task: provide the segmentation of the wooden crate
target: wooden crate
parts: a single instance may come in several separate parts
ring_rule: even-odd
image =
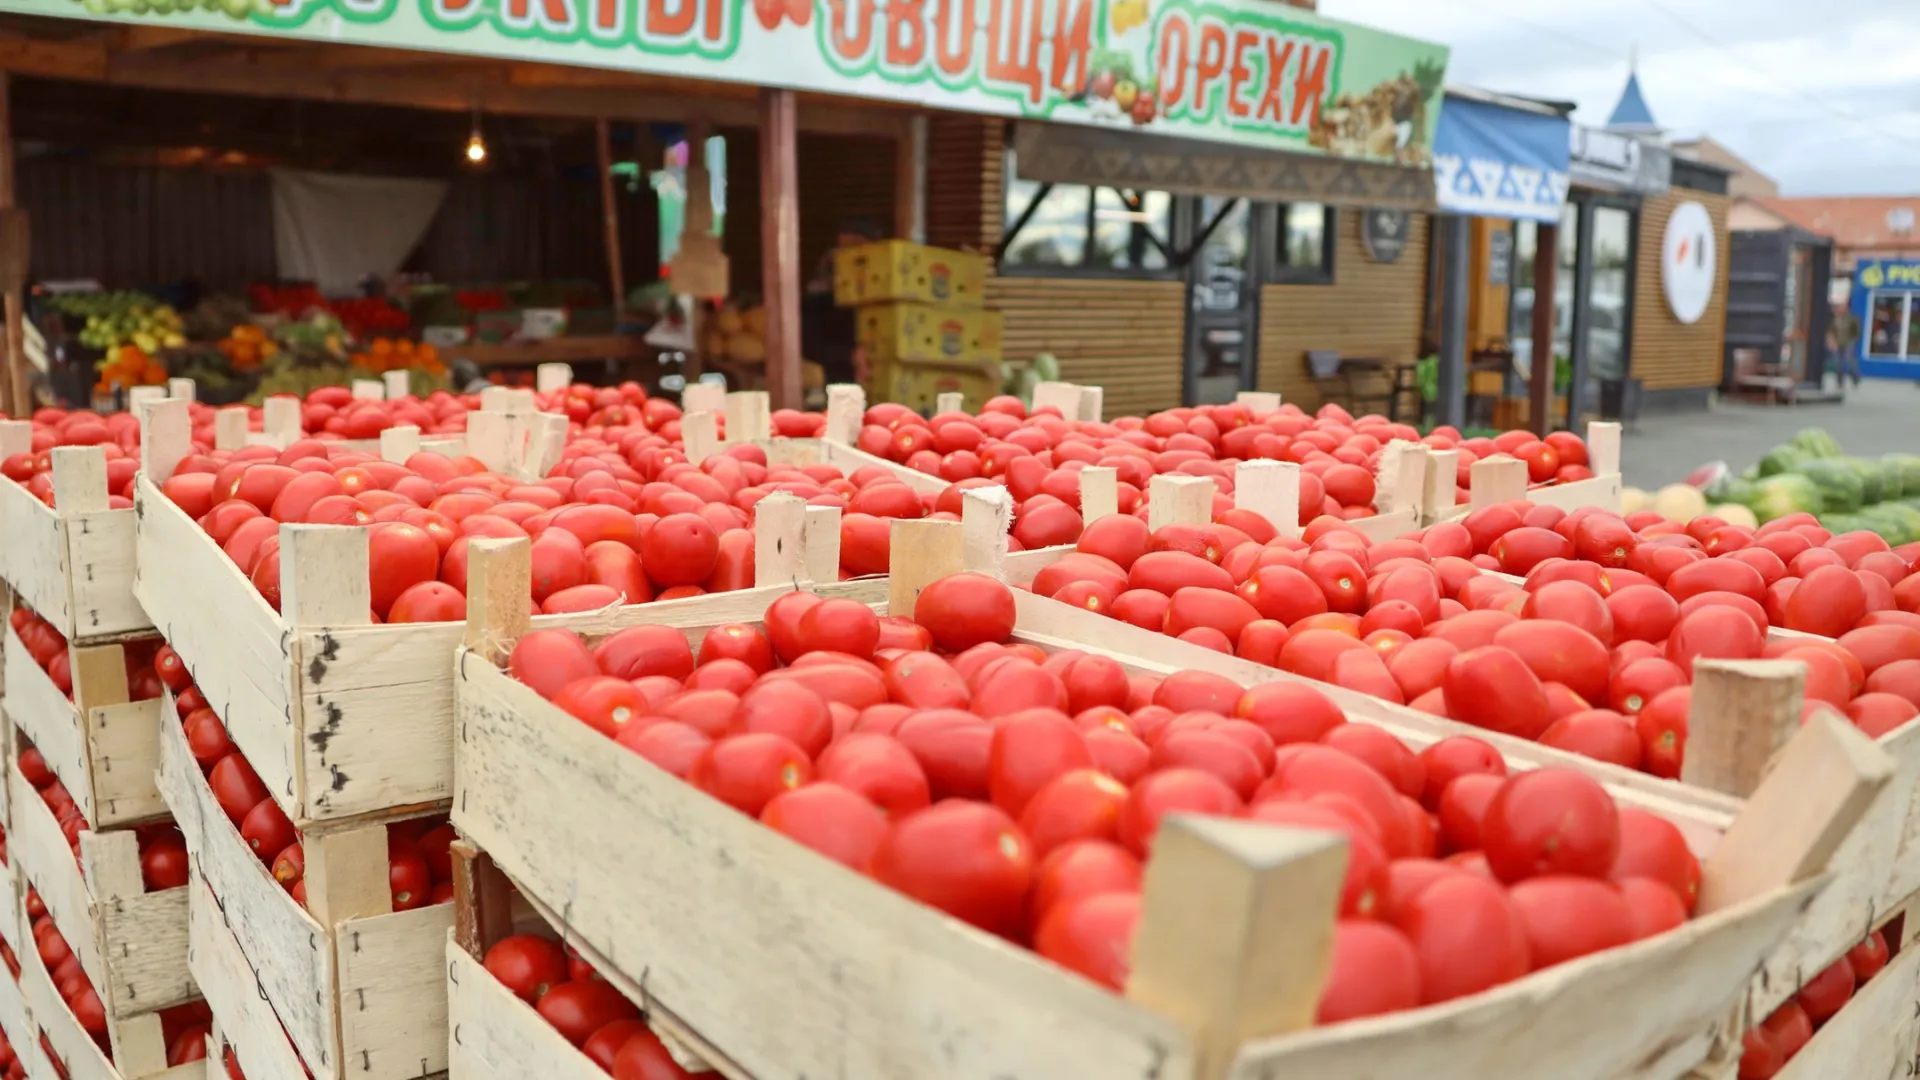
[[[0,575],[21,599],[72,641],[81,642],[150,630],[152,623],[133,595],[135,521],[132,509],[109,510],[105,455],[99,447],[62,447],[51,450],[57,509],[50,508],[14,481],[0,477]],[[30,425],[22,421],[0,421],[0,459],[23,450],[31,444]]]
[[[0,965],[0,1030],[17,1052],[24,1053],[28,1045],[37,1043],[37,1032],[29,1016],[21,983]],[[6,922],[16,924],[21,919],[23,912],[15,897],[15,902],[6,915]]]
[[[70,1080],[203,1080],[207,1073],[204,1064],[192,1063],[170,1068],[165,1065],[165,1046],[160,1037],[158,1017],[151,1017],[151,1039],[127,1047],[115,1038],[113,1061],[103,1054],[62,1000],[35,949],[16,950],[22,970],[20,988],[31,1023],[43,1031],[55,1054],[64,1062]]]
[[[458,659],[461,728],[454,821],[540,908],[562,917],[576,948],[721,1072],[731,1077],[794,1074],[1071,1077],[1366,1076],[1419,1071],[1459,1077],[1676,1077],[1704,1058],[1757,960],[1775,944],[1817,886],[1792,882],[1821,865],[1890,770],[1855,731],[1817,722],[1737,823],[1635,786],[1613,788],[1621,802],[1654,808],[1711,851],[1702,918],[1666,936],[1553,969],[1461,1002],[1356,1024],[1306,1031],[1318,993],[1318,961],[1326,936],[1336,883],[1302,834],[1219,821],[1175,819],[1149,867],[1147,911],[1135,940],[1135,996],[1120,998],[817,857],[591,733],[495,666],[526,625],[512,614],[525,568],[523,545],[475,545],[482,561],[520,560],[487,579],[512,583],[479,604],[471,638],[490,652],[463,648]],[[1258,896],[1283,897],[1260,914],[1292,929],[1251,971],[1241,957],[1255,949],[1227,917],[1197,923],[1173,915],[1184,904],[1226,913]],[[754,620],[777,589],[722,596],[670,623],[695,638],[710,624]],[[937,573],[897,563],[890,582],[823,586],[821,592],[900,604]],[[1262,979],[1262,993],[1216,1005],[1218,988],[1232,980]],[[894,551],[957,552],[962,545],[933,531]],[[1831,788],[1809,778],[1830,764],[1848,778]],[[1794,840],[1782,833],[1782,819],[1820,822]],[[1524,768],[1551,758],[1519,746],[1510,761]],[[597,856],[612,844],[633,855],[616,866]],[[1417,745],[1432,741],[1386,719],[1386,727]],[[591,633],[614,629],[605,620],[575,622]],[[1231,973],[1193,958],[1230,957]],[[750,926],[780,926],[779,935],[741,934]],[[665,619],[632,612],[619,625]],[[1192,881],[1207,881],[1205,901],[1194,897]]]
[[[1886,967],[1858,991],[1778,1075],[1775,1080],[1836,1080],[1840,1078],[1899,1077],[1912,1076],[1920,1043],[1920,948],[1914,947],[1914,924],[1920,921],[1920,912],[1908,910],[1906,942],[1888,941],[1900,951]],[[1725,1069],[1710,1080],[1735,1080],[1737,1060],[1733,1068]],[[1766,1014],[1755,1009],[1755,1023]]]
[[[162,707],[160,700],[131,701],[122,643],[68,645],[74,692],[71,700],[36,663],[10,625],[4,630],[4,663],[7,712],[72,795],[89,823],[100,830],[163,817],[166,811],[153,780]]]
[[[77,863],[51,811],[21,773],[16,759],[8,758],[7,785],[15,809],[16,827],[9,840],[9,853],[18,871],[21,891],[33,887],[98,994],[108,1015],[111,1039],[118,1061],[146,1063],[132,1075],[147,1075],[163,1066],[166,1048],[157,1011],[198,998],[186,964],[186,889],[180,888],[147,892],[142,879],[137,835],[131,830],[82,833]],[[23,932],[21,952],[34,952],[30,935]]]
[[[189,961],[195,978],[203,986],[218,1037],[209,1039],[210,1080],[226,1080],[221,1051],[231,1044],[243,1072],[250,1077],[301,1077],[305,1068],[269,1002],[259,993],[257,980],[227,921],[227,916],[205,882],[196,871],[189,885],[190,939]]]
[[[530,1006],[508,990],[460,945],[450,940],[446,948],[450,1034],[450,1076],[455,1080],[519,1080],[537,1076],[545,1080],[605,1080],[606,1073],[570,1043]]]
[[[1464,506],[1455,506],[1455,484],[1442,483],[1439,478],[1457,478],[1457,451],[1432,452],[1434,481],[1429,484],[1426,520],[1457,520],[1484,506],[1523,499],[1569,511],[1586,506],[1619,512],[1623,482],[1620,470],[1621,426],[1618,422],[1595,421],[1588,424],[1586,440],[1594,478],[1530,489],[1527,467],[1516,459],[1501,454],[1474,462],[1470,468],[1470,502]]]
[[[232,1040],[245,1052],[258,1041],[249,1034],[265,1024],[241,1025],[235,1002],[254,997],[279,1020],[297,1054],[318,1080],[351,1076],[365,1080],[411,1080],[446,1068],[444,943],[453,918],[450,903],[393,913],[388,881],[386,816],[331,823],[304,832],[308,908],[302,908],[272,878],[219,806],[192,756],[180,724],[165,724],[161,733],[160,774],[161,789],[186,839],[194,871],[245,963],[242,969],[195,954],[189,967]],[[200,950],[205,914],[195,922],[194,949]],[[268,1070],[264,1076],[298,1075]]]

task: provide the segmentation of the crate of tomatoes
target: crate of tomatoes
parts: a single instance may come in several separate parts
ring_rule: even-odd
[[[459,666],[455,825],[653,1026],[727,1075],[912,1072],[915,1076],[1366,1075],[1416,1070],[1463,1076],[1676,1077],[1707,1057],[1751,971],[1819,887],[1814,879],[1891,770],[1862,735],[1820,718],[1737,816],[1648,784],[1600,782],[1575,759],[1514,740],[1499,748],[1462,725],[1420,721],[1253,666],[1239,678],[1111,655],[1096,642],[1067,642],[1023,625],[1014,591],[985,574],[965,574],[965,524],[896,522],[889,581],[754,591],[667,616],[658,610],[531,627],[524,615],[525,548],[508,541],[478,546],[494,591],[476,589]],[[492,973],[533,1009],[503,1009],[502,1026],[538,1014],[580,1046],[594,1036],[504,962]],[[1444,832],[1433,824],[1444,792],[1465,775],[1493,778],[1496,799]],[[1176,733],[1211,728],[1254,762],[1251,773],[1165,747]],[[1338,746],[1302,742],[1302,724],[1343,728]]]
[[[127,496],[136,467],[137,427],[131,414],[74,413],[59,422],[0,421],[0,521],[0,575],[23,602],[42,614],[65,637],[82,642],[145,631],[153,624],[133,596],[134,556],[132,502]]]

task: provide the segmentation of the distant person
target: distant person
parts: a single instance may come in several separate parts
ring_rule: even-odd
[[[1836,361],[1834,368],[1842,379],[1850,378],[1855,387],[1860,386],[1861,380],[1858,355],[1854,347],[1859,335],[1859,323],[1849,310],[1836,310],[1828,330],[1826,346]]]
[[[835,304],[833,292],[834,256],[838,250],[872,242],[879,238],[879,230],[869,222],[849,222],[840,228],[834,248],[823,255],[806,287],[801,306],[801,344],[803,357],[821,366],[826,383],[866,383],[869,374],[868,360],[857,339],[855,310]]]

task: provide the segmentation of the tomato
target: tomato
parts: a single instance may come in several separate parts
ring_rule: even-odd
[[[1150,774],[1132,787],[1118,823],[1118,835],[1121,843],[1137,857],[1145,858],[1162,819],[1169,813],[1193,813],[1235,817],[1243,805],[1232,789],[1211,773],[1189,768],[1174,768]]]
[[[1066,900],[1108,892],[1138,892],[1143,875],[1140,862],[1117,844],[1106,840],[1081,839],[1067,841],[1056,846],[1039,860],[1033,875],[1033,884],[1029,899],[1029,922],[1036,926],[1055,905]]]
[[[696,1074],[687,1072],[673,1058],[662,1042],[650,1031],[642,1031],[633,1035],[620,1046],[609,1069],[614,1080],[693,1080]]]
[[[1032,798],[1056,778],[1074,770],[1092,768],[1092,757],[1077,729],[1064,716],[1047,709],[1033,709],[1011,715],[994,727],[989,760],[989,793],[992,801],[1010,816],[1021,815]]]
[[[530,1004],[537,1004],[547,991],[567,980],[567,960],[559,944],[546,938],[527,933],[503,938],[487,950],[483,963],[485,969],[517,996]]]
[[[1568,558],[1573,552],[1573,545],[1564,537],[1550,529],[1529,526],[1514,529],[1499,537],[1488,549],[1487,553],[1497,560],[1506,574],[1525,575],[1542,561],[1551,558]]]
[[[937,580],[922,590],[914,605],[913,619],[932,633],[935,645],[948,652],[957,653],[980,643],[1004,641],[1011,635],[1015,619],[1015,604],[1011,589],[989,576],[977,573],[960,573]]]
[[[1306,572],[1289,566],[1272,565],[1257,567],[1236,590],[1242,599],[1252,604],[1261,617],[1291,625],[1311,616],[1325,613],[1328,609],[1327,596]]]
[[[1535,739],[1553,722],[1542,682],[1517,653],[1494,644],[1464,652],[1450,660],[1442,685],[1448,712],[1455,719],[1487,729]]]
[[[874,733],[851,733],[832,743],[818,759],[815,772],[821,781],[834,783],[866,799],[891,818],[898,818],[928,806],[931,801],[929,784],[924,771],[912,753],[893,736]]]
[[[1845,956],[1859,984],[1863,985],[1876,975],[1886,966],[1889,956],[1889,948],[1882,931],[1875,931],[1866,940],[1852,948]]]
[[[1658,695],[1673,687],[1688,685],[1687,675],[1675,664],[1659,657],[1649,657],[1629,661],[1612,673],[1604,699],[1618,712],[1630,715],[1637,714]]]
[[[1236,642],[1245,626],[1261,617],[1260,612],[1251,604],[1233,593],[1187,586],[1172,593],[1165,617],[1164,633],[1178,637],[1197,627],[1213,628],[1224,634],[1230,644]]]
[[[230,740],[224,726],[211,709],[199,709],[188,716],[183,723],[189,747],[199,765],[208,771],[223,758],[236,752],[237,748]]]
[[[1368,920],[1342,919],[1336,923],[1330,968],[1321,992],[1316,1022],[1323,1025],[1414,1008],[1421,1003],[1419,959],[1408,937],[1392,926]]]
[[[241,835],[256,857],[265,862],[298,840],[298,835],[287,815],[270,799],[263,799],[248,812],[241,825]]]
[[[163,644],[155,651],[153,667],[169,691],[178,694],[192,685],[192,678],[183,661],[171,647]]]
[[[799,787],[813,779],[813,765],[806,752],[787,737],[764,732],[749,732],[720,739],[705,749],[693,765],[687,777],[690,783],[744,813],[757,817],[771,799],[782,792]]]
[[[641,1018],[639,1009],[608,982],[593,980],[567,982],[553,986],[538,1000],[536,1007],[542,1017],[576,1047],[582,1047],[593,1033],[616,1021]]]
[[[1785,1067],[1785,1058],[1775,1040],[1762,1028],[1756,1027],[1743,1035],[1743,1050],[1738,1067],[1738,1080],[1770,1080]]]
[[[1171,596],[1178,589],[1191,586],[1227,591],[1234,589],[1232,574],[1201,557],[1178,551],[1154,551],[1139,557],[1129,568],[1127,582],[1129,589],[1148,589]]]
[[[1115,991],[1124,991],[1130,967],[1131,939],[1141,913],[1140,893],[1115,891],[1065,899],[1055,903],[1039,921],[1033,942],[1036,953]]]
[[[761,823],[832,859],[858,871],[863,870],[887,829],[887,815],[864,796],[827,779],[776,795],[760,812]]]
[[[1388,883],[1388,858],[1371,820],[1357,808],[1350,814],[1342,812],[1338,796],[1320,795],[1306,800],[1270,799],[1252,808],[1247,816],[1252,820],[1294,828],[1335,833],[1345,840],[1347,857],[1339,908],[1343,917],[1378,918],[1383,911]]]
[[[208,778],[213,793],[219,805],[236,827],[241,825],[253,808],[270,797],[269,791],[241,754],[233,753],[222,759],[215,765]]]
[[[1315,552],[1307,557],[1304,568],[1305,574],[1322,593],[1329,611],[1347,613],[1360,613],[1366,608],[1367,575],[1365,570],[1353,556],[1337,551],[1326,550]]]
[[[1606,709],[1593,709],[1579,712],[1559,719],[1541,735],[1539,741],[1544,745],[1629,768],[1638,768],[1643,752],[1635,727],[1619,713]]]
[[[143,881],[148,892],[155,892],[185,885],[189,879],[187,850],[183,839],[178,834],[169,834],[155,838],[140,848],[140,859]]]
[[[892,823],[872,857],[869,870],[877,881],[989,932],[1011,934],[1020,927],[1033,870],[1033,851],[1011,818],[995,806],[950,799]]]
[[[1847,958],[1843,956],[1804,984],[1795,999],[1805,1011],[1811,1023],[1817,1026],[1824,1023],[1839,1011],[1852,997],[1856,984],[1856,976]]]
[[[1680,686],[1662,692],[1643,707],[1636,717],[1635,726],[1642,744],[1644,768],[1653,775],[1668,779],[1677,779],[1680,774],[1685,749],[1690,701],[1690,687]]]
[[[1787,628],[1838,639],[1852,629],[1868,611],[1867,590],[1857,574],[1843,566],[1820,566],[1804,575],[1800,584],[1786,600],[1785,621]]]
[[[691,673],[695,664],[692,651],[680,630],[661,625],[640,625],[626,628],[609,635],[593,648],[591,656],[601,673],[633,681],[648,676],[664,676],[684,681]],[[527,637],[545,633],[569,633],[564,631],[539,630]]]
[[[1525,929],[1532,966],[1535,971],[1633,941],[1633,924],[1628,904],[1618,888],[1607,882],[1572,876],[1541,876],[1515,884],[1508,895]]]
[[[1465,775],[1485,775],[1504,780],[1507,774],[1505,762],[1497,750],[1483,741],[1469,736],[1450,736],[1428,746],[1419,755],[1424,774],[1424,784],[1419,797],[1423,805],[1432,808],[1438,806],[1443,793],[1453,780]]]
[[[986,799],[989,788],[989,769],[994,728],[980,717],[958,709],[929,709],[912,715],[900,724],[895,735],[917,759],[928,779],[932,797],[936,800],[958,797]]]
[[[627,1040],[643,1034],[651,1034],[644,1019],[625,1019],[611,1022],[596,1030],[582,1046],[582,1052],[604,1071],[611,1073],[619,1050]]]
[[[297,841],[279,852],[271,864],[271,871],[275,881],[285,889],[291,890],[295,885],[302,883],[305,869],[303,846]]]
[[[1625,522],[1610,515],[1596,513],[1583,517],[1576,528],[1573,539],[1576,557],[1585,562],[1611,568],[1626,568],[1639,540]]]
[[[1159,631],[1164,624],[1164,616],[1170,601],[1168,595],[1144,589],[1131,589],[1116,595],[1109,612],[1114,618],[1147,629]]]
[[[1591,634],[1574,625],[1551,619],[1531,619],[1511,625],[1495,633],[1494,645],[1513,651],[1542,682],[1559,682],[1587,701],[1605,700],[1608,687],[1608,648]]]
[[[647,713],[648,705],[640,691],[628,680],[611,676],[594,676],[569,682],[552,700],[554,704],[608,738],[616,738],[629,722]]]
[[[639,545],[642,567],[650,581],[661,587],[698,584],[711,576],[719,556],[719,538],[712,525],[697,513],[672,513],[662,517],[641,536]]]
[[[1408,938],[1418,961],[1422,1004],[1432,1004],[1472,994],[1526,975],[1530,967],[1525,927],[1513,903],[1499,884],[1468,874],[1459,874],[1436,881],[1417,894],[1396,917],[1396,925]]]
[[[1264,778],[1259,758],[1254,752],[1227,735],[1207,730],[1167,730],[1152,746],[1148,769],[1152,771],[1183,767],[1204,771],[1222,780],[1243,801],[1251,797]]]
[[[861,659],[870,659],[878,642],[880,631],[879,618],[870,607],[855,600],[835,598],[823,600],[811,606],[802,614],[797,628],[803,652],[826,651],[843,653]]]
[[[1509,778],[1489,805],[1482,826],[1482,844],[1490,867],[1502,881],[1515,882],[1546,874],[1568,874],[1591,877],[1604,877],[1617,857],[1620,844],[1618,813],[1611,796],[1592,778],[1569,769],[1548,766]]]
[[[388,846],[389,866],[389,881],[393,910],[397,912],[418,909],[430,903],[432,889],[432,876],[424,854],[415,842],[390,833]]]
[[[1277,755],[1272,777],[1255,793],[1255,804],[1274,798],[1308,798],[1320,795],[1333,795],[1349,801],[1374,823],[1388,855],[1398,859],[1412,854],[1415,838],[1398,791],[1382,775],[1360,759],[1327,746],[1293,748]]]
[[[621,732],[616,741],[622,746],[636,753],[657,767],[683,779],[688,778],[694,766],[713,742],[706,734],[689,725],[673,721],[656,723],[628,724]]]
[[[1403,795],[1416,799],[1423,793],[1427,780],[1427,770],[1422,760],[1397,737],[1371,724],[1350,723],[1336,726],[1327,731],[1320,740],[1323,744],[1343,752],[1367,764],[1384,777]]]
[[[1790,1062],[1812,1037],[1812,1025],[1807,1013],[1797,1002],[1787,1001],[1763,1022],[1763,1029],[1779,1048],[1784,1059]]]
[[[578,635],[570,631],[554,629],[539,629],[527,633],[516,644],[509,657],[508,673],[551,701],[566,685],[601,673],[592,654]]]
[[[1897,662],[1920,660],[1920,629],[1898,625],[1873,625],[1854,629],[1841,635],[1838,640],[1838,645],[1858,658],[1865,673],[1869,678],[1881,668]]]
[[[1630,878],[1644,878],[1657,881],[1671,889],[1689,912],[1697,899],[1701,873],[1700,865],[1676,826],[1660,817],[1636,808],[1620,808],[1619,813],[1619,851],[1607,876],[1618,884]]]

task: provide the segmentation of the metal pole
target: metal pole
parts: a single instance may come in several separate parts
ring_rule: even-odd
[[[1470,272],[1468,219],[1460,215],[1444,215],[1436,219],[1440,226],[1445,261],[1443,267],[1441,334],[1438,369],[1437,419],[1440,424],[1462,427],[1465,417],[1467,329],[1467,285]]]
[[[1568,401],[1570,426],[1576,423],[1582,408],[1580,401],[1589,373],[1588,329],[1591,324],[1591,299],[1594,258],[1593,232],[1594,208],[1592,202],[1579,202],[1577,217],[1575,274],[1572,291],[1573,303],[1570,338],[1571,382]],[[1631,341],[1623,339],[1620,358],[1623,366],[1622,380],[1631,374]],[[1649,282],[1649,287],[1657,287],[1656,283]]]

